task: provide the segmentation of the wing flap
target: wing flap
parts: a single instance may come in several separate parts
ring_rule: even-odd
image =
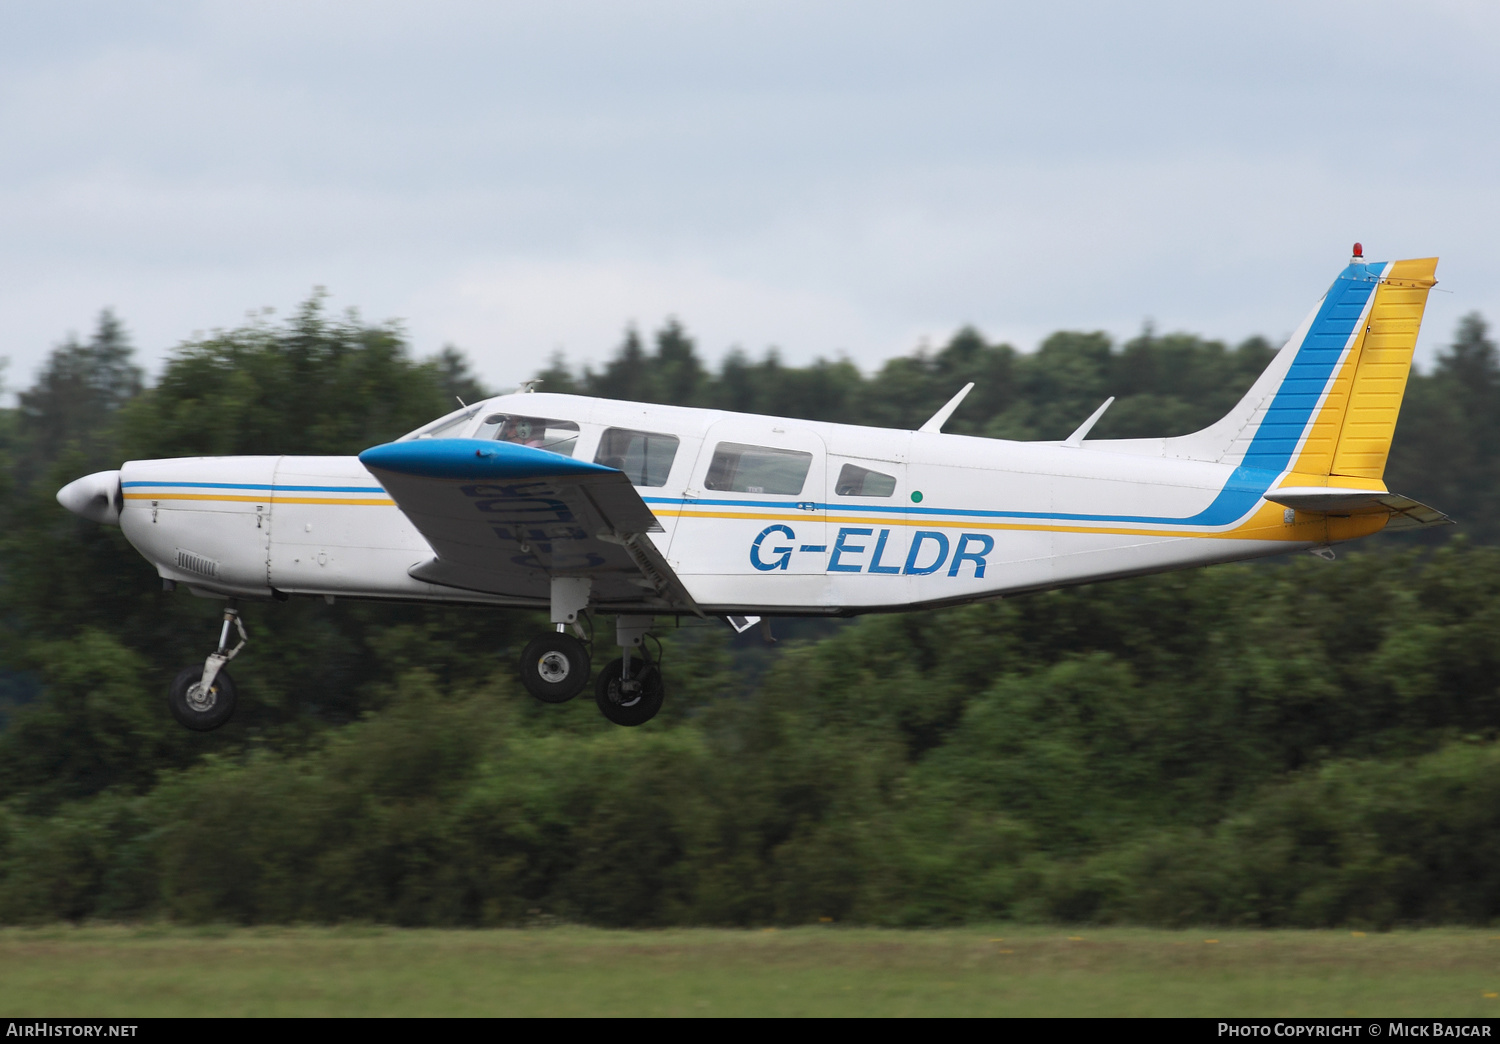
[[[464,439],[432,439],[393,443],[369,449],[359,456],[433,548],[436,558],[413,566],[410,575],[430,583],[545,600],[552,575],[590,576],[598,603],[698,610],[689,593],[646,534],[663,530],[623,472],[539,449],[502,442]]]

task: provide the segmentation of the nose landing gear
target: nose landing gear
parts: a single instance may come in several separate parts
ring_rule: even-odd
[[[183,668],[169,686],[168,706],[174,718],[189,730],[204,732],[219,728],[230,719],[235,708],[236,694],[234,685],[224,666],[247,645],[248,637],[238,610],[232,602],[225,609],[218,649],[208,656],[202,666],[192,665]],[[237,628],[240,640],[232,650],[228,648],[231,626]]]

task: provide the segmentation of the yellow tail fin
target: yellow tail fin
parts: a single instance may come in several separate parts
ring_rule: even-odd
[[[1394,261],[1375,293],[1358,349],[1340,431],[1329,474],[1333,475],[1378,480],[1383,477],[1429,291],[1434,284],[1437,258]]]

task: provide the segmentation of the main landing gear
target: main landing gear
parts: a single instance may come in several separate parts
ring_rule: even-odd
[[[587,609],[591,579],[557,577],[551,581],[551,614],[556,630],[533,639],[522,653],[519,665],[522,683],[535,698],[547,703],[563,703],[577,696],[587,685],[591,667],[590,642],[586,644],[578,617]],[[619,726],[636,726],[651,720],[659,711],[665,694],[659,666],[652,662],[644,642],[654,620],[647,616],[617,616],[615,636],[625,655],[601,668],[595,687],[596,704],[605,717]],[[570,626],[578,635],[567,633]]]
[[[168,705],[174,718],[188,729],[203,732],[214,730],[226,723],[231,717],[235,708],[236,696],[234,685],[224,666],[244,648],[248,638],[238,610],[232,600],[225,608],[218,649],[208,656],[202,666],[192,665],[183,668],[169,686]],[[228,648],[232,626],[238,629],[239,641],[232,650]]]
[[[572,699],[587,685],[591,663],[591,658],[587,647],[583,641],[563,630],[564,625],[559,624],[556,632],[539,636],[528,643],[520,658],[520,670],[523,683],[529,692],[541,702],[559,704]]]
[[[603,715],[618,726],[637,726],[650,720],[659,712],[664,696],[664,688],[659,667],[650,661],[644,642],[653,621],[650,617],[618,616],[616,620],[617,643],[623,648],[623,656],[606,665],[601,671],[596,682],[596,704]],[[638,659],[632,655],[632,650],[638,650]]]

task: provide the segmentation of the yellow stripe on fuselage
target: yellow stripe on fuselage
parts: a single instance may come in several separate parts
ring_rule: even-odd
[[[1049,523],[1041,521],[997,522],[951,518],[935,519],[833,515],[820,516],[815,513],[741,512],[655,510],[659,518],[763,520],[769,522],[797,522],[816,521],[842,525],[854,524],[890,527],[896,526],[962,529],[1222,539],[1250,539],[1301,542],[1350,539],[1378,531],[1388,520],[1384,514],[1328,518],[1298,512],[1297,521],[1289,525],[1284,520],[1284,508],[1274,504],[1266,504],[1232,530],[1212,532],[1185,530],[1179,527],[1148,528],[1125,526],[1094,526],[1063,522]]]

